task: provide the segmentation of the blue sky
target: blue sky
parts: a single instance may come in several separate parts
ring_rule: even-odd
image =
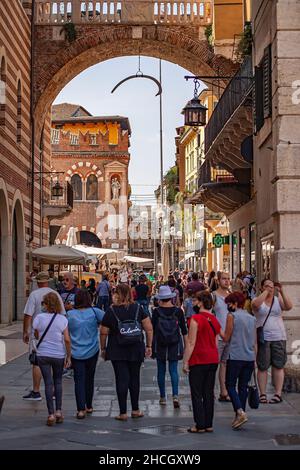
[[[66,102],[80,104],[94,115],[123,115],[129,118],[132,130],[131,145],[131,160],[129,168],[129,181],[132,186],[132,194],[140,196],[153,193],[159,183],[160,175],[159,132],[159,97],[155,97],[157,87],[154,82],[145,79],[128,81],[111,94],[111,90],[119,81],[128,76],[135,74],[138,69],[138,57],[123,57],[103,62],[86,70],[70,82],[56,98],[55,103]],[[174,164],[175,158],[175,147],[174,138],[176,133],[175,128],[183,124],[182,108],[193,95],[193,84],[184,80],[184,75],[189,74],[186,70],[174,64],[162,61],[164,154],[164,171]],[[141,57],[141,69],[143,73],[159,78],[159,60],[153,58]]]

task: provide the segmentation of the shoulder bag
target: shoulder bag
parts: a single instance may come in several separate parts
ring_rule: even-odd
[[[55,313],[51,319],[48,325],[43,334],[39,340],[36,346],[36,349],[32,351],[29,355],[29,360],[32,365],[38,365],[37,358],[37,350],[40,345],[44,339],[52,324],[54,320],[57,315],[57,313]]]
[[[263,345],[265,342],[264,336],[264,332],[263,330],[266,323],[271,313],[274,302],[275,297],[274,295],[272,302],[267,316],[262,326],[258,327],[257,330],[257,344],[259,345]]]

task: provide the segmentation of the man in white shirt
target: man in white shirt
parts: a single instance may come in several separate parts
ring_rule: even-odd
[[[61,298],[57,292],[48,287],[49,277],[48,272],[40,272],[36,277],[38,289],[31,292],[24,309],[23,332],[23,341],[27,344],[29,344],[29,353],[34,349],[34,331],[32,327],[33,320],[38,314],[42,312],[42,302],[45,295],[53,291],[58,297],[62,306],[62,313],[65,314],[65,309]],[[22,398],[25,400],[34,401],[40,401],[42,398],[40,392],[41,373],[38,366],[33,365],[32,368],[33,386],[33,390]]]

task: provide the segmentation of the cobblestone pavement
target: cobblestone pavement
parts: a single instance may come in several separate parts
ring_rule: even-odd
[[[81,421],[75,419],[75,403],[73,389],[73,379],[64,378],[64,404],[65,422],[52,428],[45,427],[46,412],[45,399],[38,403],[22,401],[22,395],[31,388],[31,372],[26,354],[0,368],[0,395],[5,394],[6,398],[0,419],[0,449],[67,449],[132,450],[136,449],[149,450],[167,449],[171,450],[206,449],[300,449],[300,401],[298,396],[289,397],[281,405],[262,405],[258,410],[249,410],[249,422],[240,431],[233,431],[230,426],[233,416],[231,404],[216,402],[216,410],[213,434],[190,435],[185,429],[193,423],[190,402],[188,382],[185,376],[180,377],[181,410],[173,410],[171,399],[165,408],[159,407],[156,377],[156,363],[148,359],[142,369],[140,407],[145,413],[145,418],[138,420],[129,419],[125,424],[112,419],[117,414],[118,410],[111,364],[99,361],[96,374],[94,414]],[[170,381],[168,377],[167,382],[167,390],[170,396]]]

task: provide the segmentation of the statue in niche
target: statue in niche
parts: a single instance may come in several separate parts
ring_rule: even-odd
[[[120,195],[120,192],[121,186],[117,178],[113,178],[111,182],[112,198],[112,200],[116,200],[119,199]]]

